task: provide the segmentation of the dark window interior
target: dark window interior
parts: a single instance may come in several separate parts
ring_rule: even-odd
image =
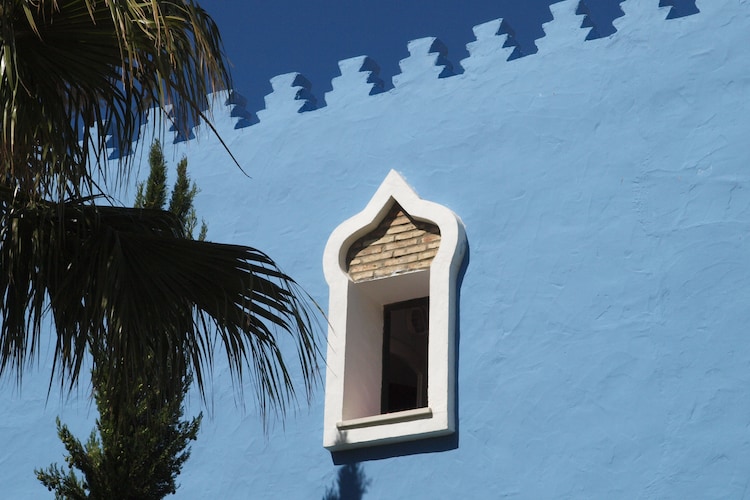
[[[381,413],[388,413],[418,408],[427,407],[427,380],[429,324],[429,297],[417,299],[386,305],[384,311],[383,376]]]

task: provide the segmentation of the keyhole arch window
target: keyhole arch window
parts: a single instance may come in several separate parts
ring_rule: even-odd
[[[397,172],[392,170],[363,211],[342,223],[331,234],[324,253],[324,270],[330,293],[324,432],[324,446],[332,451],[440,436],[455,433],[455,343],[457,280],[466,247],[465,231],[459,218],[446,207],[421,199]]]

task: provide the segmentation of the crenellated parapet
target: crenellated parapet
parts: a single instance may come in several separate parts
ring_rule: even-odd
[[[549,6],[552,13],[553,19],[542,25],[545,36],[535,42],[540,52],[550,51],[566,47],[570,47],[578,45],[587,39],[587,26],[583,26],[586,17],[581,11],[579,6],[580,0],[564,0]]]
[[[515,59],[523,55],[515,39],[514,33],[508,22],[503,19],[497,19],[476,26],[472,29],[476,40],[467,44],[467,49],[471,57],[459,61],[461,65],[467,73],[481,72],[483,68],[490,67]]]
[[[409,56],[399,62],[401,73],[393,77],[394,88],[399,88],[409,83],[426,79],[446,78],[454,75],[453,66],[447,58],[448,48],[439,40],[433,36],[410,41],[408,45]]]
[[[304,76],[299,73],[289,73],[273,77],[270,82],[274,91],[264,97],[266,108],[257,112],[260,122],[270,117],[277,118],[289,117],[295,114],[313,110],[317,108],[317,101],[315,97],[311,92],[312,85]]]
[[[366,55],[343,60],[338,63],[341,75],[332,80],[333,90],[325,94],[325,99],[328,106],[337,106],[371,95],[379,94],[384,91],[384,83],[379,77],[380,68],[374,60]]]
[[[228,106],[230,109],[230,118],[235,119],[234,129],[240,129],[258,123],[258,118],[252,113],[246,109],[247,99],[238,92],[232,91],[227,93],[224,102],[224,106]]]
[[[380,93],[380,103],[386,103],[390,94],[403,96],[405,92],[421,93],[420,86],[429,85],[433,91],[443,85],[457,85],[459,81],[487,78],[504,65],[514,65],[518,59],[542,57],[546,54],[575,51],[587,47],[608,50],[608,44],[597,44],[596,40],[624,37],[632,42],[647,38],[652,45],[658,38],[658,31],[664,23],[681,22],[678,18],[700,13],[696,0],[621,0],[619,14],[603,21],[592,14],[591,6],[594,0],[564,0],[550,5],[552,20],[543,24],[544,36],[536,41],[538,52],[526,55],[517,41],[514,29],[505,19],[499,18],[473,27],[474,39],[466,45],[469,56],[454,67],[448,56],[449,50],[439,38],[429,37],[409,41],[407,45],[409,56],[399,62],[400,72],[392,77],[393,89],[382,80],[379,64],[366,55],[344,59],[338,63],[340,75],[332,79],[332,91],[325,93],[325,102],[320,105],[311,91],[313,85],[300,73],[288,73],[271,78],[272,91],[264,98],[265,108],[255,111],[247,109],[247,100],[237,92],[221,92],[208,97],[208,113],[216,132],[223,136],[246,128],[250,134],[256,125],[262,127],[264,123],[294,119],[301,113],[313,112],[321,107],[336,109],[361,103]],[[191,140],[200,134],[181,132],[173,125],[171,142],[177,143]],[[113,157],[131,153],[133,148],[111,143]],[[170,115],[167,120],[173,122],[178,118]],[[201,135],[207,128],[201,126]]]

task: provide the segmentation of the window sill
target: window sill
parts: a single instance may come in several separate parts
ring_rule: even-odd
[[[413,420],[428,419],[432,417],[432,410],[428,407],[415,409],[354,419],[338,422],[336,425],[339,430],[346,430],[388,424],[413,421]]]

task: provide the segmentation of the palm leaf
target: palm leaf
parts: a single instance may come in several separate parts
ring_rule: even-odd
[[[184,239],[177,219],[169,211],[105,207],[77,202],[56,203],[20,202],[18,192],[0,188],[0,271],[0,374],[13,369],[20,379],[25,365],[37,355],[45,311],[50,310],[56,334],[55,363],[61,379],[75,385],[87,352],[105,349],[105,356],[96,356],[94,361],[112,364],[107,367],[127,384],[143,375],[143,360],[151,356],[164,362],[149,364],[151,380],[165,384],[162,390],[176,390],[185,368],[182,359],[187,361],[201,392],[217,346],[224,349],[233,378],[241,382],[248,374],[255,387],[262,414],[271,409],[283,412],[296,395],[289,369],[280,352],[284,334],[293,336],[307,397],[318,378],[318,350],[315,339],[315,325],[296,283],[277,268],[268,255],[248,247]]]
[[[153,106],[172,106],[178,119],[178,128],[197,121],[203,114],[205,95],[232,86],[224,61],[218,29],[209,16],[191,0],[0,0],[0,101],[3,105],[0,150],[0,175],[11,179],[28,195],[58,200],[92,190],[94,175],[108,176],[103,166],[108,140],[126,147],[137,138],[140,125],[145,122]],[[126,155],[121,161],[120,174],[127,172],[131,160]]]
[[[318,351],[313,333],[313,322],[296,284],[263,253],[244,246],[222,245],[183,239],[176,219],[166,212],[94,206],[92,200],[111,179],[104,160],[110,141],[125,148],[136,139],[152,108],[172,106],[180,131],[203,116],[205,94],[231,87],[216,24],[193,0],[0,0],[0,317],[0,374],[15,370],[18,377],[39,352],[43,319],[48,311],[54,324],[56,369],[71,386],[77,382],[87,351],[105,354],[94,358],[109,365],[125,385],[144,375],[172,390],[189,367],[202,391],[205,371],[212,366],[215,347],[223,346],[233,375],[240,382],[246,374],[254,381],[263,413],[269,406],[283,411],[294,395],[290,372],[281,355],[282,335],[293,336],[308,396],[317,375]],[[116,182],[126,181],[132,157],[123,156],[115,172]],[[144,373],[143,359],[158,359],[149,375]]]

